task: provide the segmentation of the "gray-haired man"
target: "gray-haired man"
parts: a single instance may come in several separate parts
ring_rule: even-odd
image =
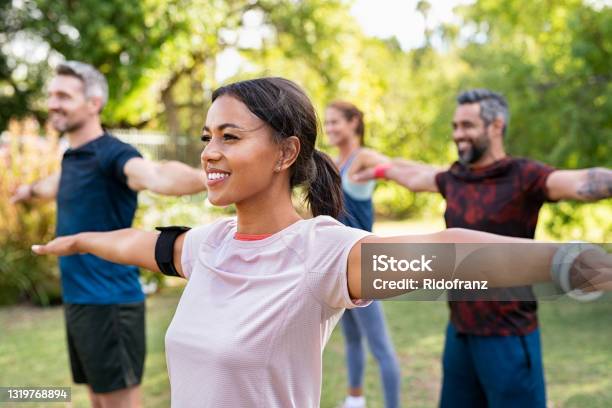
[[[612,197],[612,171],[604,168],[573,170],[559,170],[530,159],[510,157],[504,150],[504,136],[509,122],[508,105],[503,95],[484,89],[475,89],[460,94],[452,123],[453,131],[452,136],[458,151],[458,160],[447,169],[396,159],[392,161],[384,157],[372,155],[358,164],[362,171],[355,176],[355,180],[366,180],[381,174],[415,192],[439,192],[446,200],[445,220],[447,227],[465,228],[522,238],[533,238],[540,208],[545,201],[571,200],[592,201]],[[546,407],[545,386],[537,314],[537,302],[512,300],[514,294],[521,300],[533,299],[530,287],[513,288],[512,296],[506,289],[499,289],[496,298],[507,301],[451,301],[443,361],[443,381],[440,407]],[[451,299],[457,293],[448,293]]]
[[[105,77],[89,64],[69,60],[59,65],[48,89],[48,107],[52,126],[67,136],[70,147],[63,155],[61,172],[29,185],[19,186],[13,198],[13,203],[37,197],[57,199],[57,235],[62,236],[87,231],[107,231],[131,227],[137,206],[137,192],[144,189],[167,195],[193,194],[205,190],[205,181],[202,172],[178,162],[155,163],[142,158],[136,149],[107,133],[101,126],[100,114],[108,98],[108,87]],[[110,263],[94,256],[84,254],[60,258],[60,264],[70,360],[74,382],[88,384],[92,407],[141,407],[140,386],[144,367],[145,349],[145,313],[144,296],[139,283],[137,268]]]

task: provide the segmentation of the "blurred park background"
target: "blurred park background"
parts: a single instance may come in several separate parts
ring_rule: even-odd
[[[102,118],[106,127],[153,159],[177,159],[198,166],[200,149],[198,139],[212,91],[225,82],[267,75],[288,77],[305,88],[322,116],[325,105],[336,98],[354,101],[366,114],[366,144],[387,154],[446,166],[456,159],[450,124],[458,91],[483,86],[503,93],[510,103],[511,119],[505,146],[512,155],[529,157],[563,168],[612,167],[612,2],[605,0],[454,0],[450,1],[336,0],[11,0],[0,2],[0,273],[0,305],[19,304],[0,310],[0,385],[14,378],[29,379],[30,364],[57,365],[57,374],[40,374],[37,381],[69,384],[67,359],[57,353],[65,348],[59,309],[35,310],[26,304],[51,305],[59,301],[59,276],[55,259],[30,255],[30,244],[50,240],[54,234],[54,202],[12,206],[8,200],[16,185],[35,180],[59,168],[63,141],[46,126],[45,85],[58,61],[65,59],[83,60],[97,66],[108,78],[111,96]],[[423,401],[407,406],[434,406],[439,378],[435,376],[446,309],[443,304],[418,306],[415,318],[406,317],[404,304],[389,306],[395,336],[412,344],[420,333],[433,333],[427,345],[400,347],[403,356],[418,365],[405,370],[408,401]],[[444,201],[436,194],[414,194],[389,183],[379,183],[374,197],[381,231],[413,232],[443,228]],[[602,243],[612,239],[612,206],[609,199],[596,204],[559,203],[544,206],[536,238],[547,240],[583,239]],[[573,368],[575,375],[593,379],[590,386],[576,391],[566,384],[569,374],[550,374],[555,406],[605,406],[611,403],[612,354],[609,349],[592,348],[591,364]],[[211,208],[204,195],[170,199],[141,193],[136,225],[147,228],[162,224],[198,225],[232,210]],[[178,291],[170,288],[148,305],[156,319],[149,325],[151,346],[145,390],[155,395],[153,380],[165,384],[157,406],[167,406],[167,381],[163,359],[163,335],[170,313],[160,307],[175,302]],[[585,338],[601,337],[601,307],[610,312],[609,304],[543,313],[545,337],[548,318],[554,335],[563,337],[563,326],[579,319]],[[341,357],[325,360],[337,366],[325,386],[323,407],[343,395],[344,381]],[[33,362],[13,346],[36,341],[58,344],[36,352],[50,355]],[[546,373],[573,369],[549,356]],[[427,381],[412,377],[418,366],[434,370]],[[572,398],[584,392],[596,395],[585,404]],[[570,347],[554,349],[557,339],[543,341],[560,354],[572,351]],[[335,334],[328,355],[342,346]],[[370,383],[376,385],[375,373],[369,372]],[[320,148],[330,151],[321,136]]]

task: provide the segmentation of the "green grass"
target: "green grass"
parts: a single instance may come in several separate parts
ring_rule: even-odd
[[[540,308],[540,316],[549,407],[612,407],[612,303],[608,301],[586,304],[571,302],[542,302]],[[89,406],[85,387],[72,385],[65,339],[62,307],[41,308],[22,306],[0,308],[0,386],[72,386],[73,407]],[[446,304],[442,302],[383,302],[388,325],[399,356],[402,373],[402,400],[405,407],[433,407],[437,405],[441,374],[440,359],[448,313]],[[169,407],[169,388],[164,351],[164,335],[173,314],[182,289],[175,286],[147,300],[147,344],[148,350],[143,383],[144,407]],[[323,383],[321,408],[335,408],[344,397],[346,385],[343,342],[340,330],[336,328],[324,354]],[[403,232],[422,233],[442,229],[444,224],[382,222],[376,224],[376,232],[387,235]],[[365,381],[365,387],[370,408],[382,407],[382,395],[376,364],[369,355]],[[50,405],[21,403],[15,408],[46,407]],[[0,407],[9,406],[0,402]]]
[[[26,306],[0,308],[0,386],[41,386],[72,387],[72,401],[75,408],[89,406],[87,392],[84,386],[77,386],[72,383],[65,336],[63,310],[62,306],[45,308]],[[181,288],[170,288],[147,300],[147,357],[145,367],[145,377],[143,383],[144,407],[168,407],[170,403],[169,388],[164,351],[164,334],[172,317],[181,292]],[[46,407],[50,404],[18,403],[16,408],[35,407]],[[59,407],[63,404],[52,404]],[[0,403],[0,407],[8,406]]]
[[[550,407],[609,407],[612,401],[612,317],[612,302],[581,304],[570,302],[543,302],[540,313],[549,402]],[[0,309],[0,386],[72,386],[74,407],[87,406],[87,395],[84,387],[71,384],[63,324],[62,307],[42,308],[18,306]],[[401,360],[403,400],[404,407],[431,407],[436,405],[441,378],[440,359],[447,316],[447,306],[441,302],[384,302],[388,325]],[[143,388],[145,407],[169,407],[169,389],[164,352],[164,335],[181,292],[181,288],[169,288],[147,301],[147,330],[148,350]],[[321,407],[335,407],[344,396],[346,379],[341,331],[336,329],[324,353],[324,372]],[[365,384],[370,408],[381,407],[382,395],[375,362],[369,356]],[[16,408],[49,406],[21,403]]]

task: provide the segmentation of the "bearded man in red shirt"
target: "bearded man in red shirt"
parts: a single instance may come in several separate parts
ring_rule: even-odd
[[[414,192],[438,192],[445,198],[447,206],[445,213],[446,226],[471,229],[515,237],[534,238],[539,211],[544,202],[564,200],[593,201],[612,197],[612,169],[594,168],[575,170],[560,170],[530,159],[510,157],[505,151],[503,141],[509,122],[508,105],[503,95],[484,89],[476,89],[459,94],[452,124],[454,141],[460,158],[447,169],[399,159],[391,160],[373,152],[354,167],[361,169],[353,178],[357,182],[379,177],[395,181]],[[460,301],[462,293],[449,290],[450,321],[447,328],[443,362],[443,380],[440,407],[546,407],[545,385],[537,316],[537,303],[530,287],[494,289],[495,298],[503,301]]]

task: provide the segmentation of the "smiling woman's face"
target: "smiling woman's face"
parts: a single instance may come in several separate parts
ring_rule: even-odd
[[[251,112],[244,103],[233,97],[225,95],[215,100],[208,111],[202,137],[204,149],[201,155],[201,162],[207,178],[208,198],[212,204],[222,206],[240,202],[266,193],[271,187],[277,164],[281,156],[279,144],[274,141],[272,128]]]
[[[355,131],[357,124],[353,119],[353,121],[347,120],[345,114],[341,111],[333,107],[327,107],[325,114],[325,131],[329,141],[332,146],[338,146],[348,141],[352,138],[359,138]]]

